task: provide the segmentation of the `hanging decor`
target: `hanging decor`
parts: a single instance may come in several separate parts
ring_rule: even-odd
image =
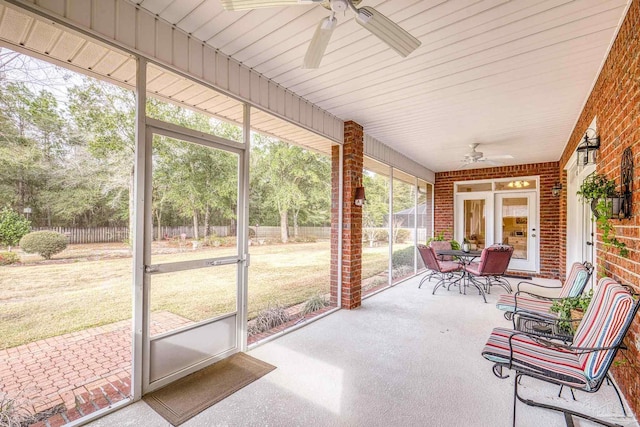
[[[632,215],[632,188],[634,175],[633,170],[634,167],[633,162],[633,155],[631,147],[627,147],[622,154],[620,170],[621,188],[620,194],[622,199],[621,208],[619,214],[619,218],[630,218]]]

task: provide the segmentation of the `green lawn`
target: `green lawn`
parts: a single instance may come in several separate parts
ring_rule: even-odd
[[[89,251],[81,256],[68,249],[48,263],[37,263],[30,256],[27,265],[0,267],[0,348],[8,348],[45,338],[132,318],[132,258],[111,258],[107,250],[100,252],[100,259],[96,260]],[[249,274],[249,318],[255,316],[256,312],[272,303],[288,306],[303,302],[315,294],[329,292],[330,246],[328,242],[280,245],[252,246]],[[195,321],[231,311],[235,308],[236,270],[234,265],[152,276],[151,291],[152,321],[154,312],[167,311]],[[388,247],[364,248],[363,261],[363,279],[387,270]],[[213,248],[194,251],[188,250],[182,253],[153,255],[153,263],[212,257],[230,253],[230,248]]]

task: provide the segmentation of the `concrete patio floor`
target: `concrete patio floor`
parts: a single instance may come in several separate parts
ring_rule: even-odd
[[[417,289],[419,278],[414,278],[365,300],[362,307],[352,311],[342,310],[280,338],[251,350],[249,354],[274,365],[277,369],[186,422],[182,426],[299,426],[511,426],[513,379],[500,380],[491,373],[492,364],[481,357],[480,353],[493,327],[509,325],[494,304],[503,289],[494,288],[486,305],[478,294],[470,290],[466,295],[440,288],[435,296],[431,294],[433,282]],[[612,387],[604,385],[596,394],[576,393],[577,401],[573,402],[567,389],[559,399],[557,387],[525,378],[522,389],[523,395],[552,401],[610,419],[625,426],[639,426],[634,419],[624,417]],[[90,424],[94,427],[107,426],[169,426],[167,422],[141,400]],[[561,414],[518,403],[518,426],[563,426],[564,420]],[[576,419],[576,425],[587,426],[595,424]]]

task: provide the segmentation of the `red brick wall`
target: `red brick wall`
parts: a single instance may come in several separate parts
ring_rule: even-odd
[[[510,178],[540,175],[540,213],[538,234],[540,241],[540,277],[551,278],[559,278],[560,267],[559,256],[558,237],[560,230],[560,211],[561,199],[553,196],[551,189],[560,179],[558,162],[476,169],[452,171],[437,173],[435,183],[435,232],[445,231],[450,239],[454,226],[453,220],[454,214],[454,182],[485,179]]]
[[[343,226],[342,291],[341,300],[343,308],[351,309],[359,307],[361,303],[362,239],[362,207],[354,205],[355,188],[361,185],[362,179],[364,146],[363,127],[354,122],[350,121],[345,123],[344,128],[343,161],[343,194],[344,198],[343,213]],[[332,149],[332,227],[331,250],[331,303],[337,303],[338,287],[338,225],[339,191],[339,147],[335,145]]]
[[[629,246],[630,254],[628,258],[620,257],[617,250],[603,247],[600,232],[597,233],[597,247],[598,270],[622,283],[631,285],[640,292],[640,198],[636,195],[640,186],[640,106],[640,0],[634,0],[594,87],[579,118],[559,163],[563,168],[574,154],[577,145],[595,116],[597,120],[597,126],[601,141],[601,147],[597,164],[597,171],[620,183],[620,163],[622,151],[628,147],[632,149],[635,167],[633,189],[633,218],[622,220],[612,220],[618,238]],[[614,369],[614,375],[636,416],[640,415],[640,327],[640,322],[637,317],[625,342],[630,349],[621,352],[617,360],[626,359],[624,363]],[[566,205],[563,205],[564,212],[561,218],[566,222]]]

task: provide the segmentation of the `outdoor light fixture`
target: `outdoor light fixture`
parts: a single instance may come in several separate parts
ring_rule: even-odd
[[[357,206],[363,206],[366,199],[365,196],[365,188],[361,186],[360,187],[356,187],[355,192],[354,204]]]
[[[516,181],[512,181],[507,184],[507,187],[512,188],[524,188],[529,186],[531,184],[527,181],[523,181],[517,180]]]
[[[385,16],[370,7],[363,7],[356,9],[350,2],[350,5],[356,14],[356,22],[376,36],[403,57],[407,56],[420,46],[421,42],[416,38]]]
[[[559,197],[561,193],[563,187],[561,183],[560,182],[556,182],[552,188],[552,193],[554,197]]]
[[[595,164],[597,159],[597,152],[600,147],[600,138],[594,129],[588,128],[585,132],[584,138],[578,146],[576,150],[577,154],[577,163],[579,166],[583,166]]]
[[[319,68],[320,64],[331,38],[333,32],[337,24],[337,20],[334,12],[330,17],[324,18],[317,27],[304,58],[302,68],[307,69],[314,69]]]

